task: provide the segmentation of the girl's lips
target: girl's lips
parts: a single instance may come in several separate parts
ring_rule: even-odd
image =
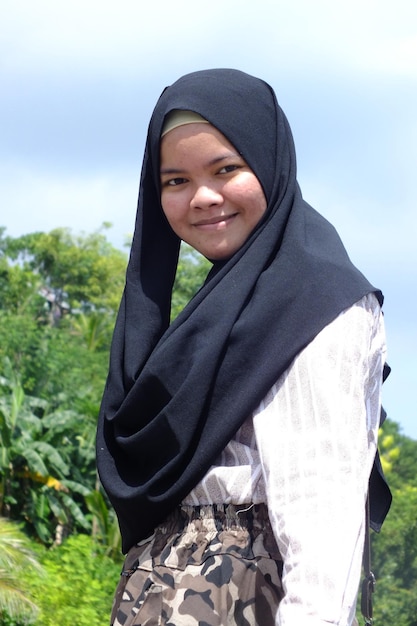
[[[217,228],[222,227],[232,220],[236,217],[237,213],[234,214],[218,216],[207,219],[194,223],[194,227],[201,229],[206,229],[208,230]]]

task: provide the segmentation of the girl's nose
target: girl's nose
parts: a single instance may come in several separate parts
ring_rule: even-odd
[[[223,197],[220,192],[213,187],[208,185],[199,185],[196,189],[190,203],[192,208],[202,209],[206,209],[220,204],[223,202]]]

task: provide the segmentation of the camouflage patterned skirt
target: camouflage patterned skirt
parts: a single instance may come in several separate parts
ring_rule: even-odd
[[[274,626],[277,607],[283,595],[281,584],[282,562],[269,520],[266,505],[215,506],[181,507],[162,525],[157,528],[152,536],[131,548],[127,555],[115,597],[111,620],[112,626],[153,625],[176,626],[256,626]]]

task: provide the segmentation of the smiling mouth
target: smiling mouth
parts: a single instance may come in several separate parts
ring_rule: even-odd
[[[202,220],[193,225],[197,228],[210,229],[214,229],[226,225],[237,216],[237,212],[233,214],[218,216]]]

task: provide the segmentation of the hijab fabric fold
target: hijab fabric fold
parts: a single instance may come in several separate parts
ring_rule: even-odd
[[[124,551],[148,535],[173,510],[206,473],[210,465],[300,351],[338,314],[372,291],[382,304],[382,296],[351,263],[334,228],[303,200],[297,181],[295,150],[290,128],[271,88],[261,80],[235,70],[220,69],[197,72],[184,76],[162,93],[150,121],[141,176],[137,216],[124,292],[113,336],[109,372],[100,412],[97,440],[97,461],[101,481],[118,515]],[[180,242],[167,223],[160,204],[159,157],[160,136],[166,116],[176,109],[196,112],[224,134],[246,161],[259,179],[268,202],[267,212],[241,249],[226,261],[215,263],[205,284],[172,324],[169,323],[172,288],[177,265]],[[386,499],[373,517],[375,526],[380,525],[389,505]],[[377,476],[377,491],[384,498],[384,487]]]

